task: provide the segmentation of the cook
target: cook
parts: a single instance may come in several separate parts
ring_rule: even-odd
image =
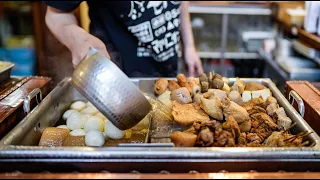
[[[108,57],[122,69],[124,73],[131,77],[174,77],[177,75],[178,59],[178,53],[181,33],[182,49],[182,54],[189,76],[199,76],[203,71],[202,64],[196,52],[190,21],[190,17],[188,11],[189,1],[99,1],[99,3],[92,1],[87,1],[89,9],[89,16],[91,21],[90,28],[90,34],[79,26],[77,20],[72,11],[77,8],[82,1],[45,1],[48,6],[45,18],[47,26],[57,39],[71,51],[72,55],[72,62],[75,67],[82,60],[88,51],[89,47],[95,48]]]

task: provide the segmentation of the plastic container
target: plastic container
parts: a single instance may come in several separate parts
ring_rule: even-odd
[[[36,62],[35,49],[33,48],[11,48],[3,49],[5,48],[0,48],[0,59],[4,59],[9,61],[15,64],[15,66],[12,70],[11,75],[18,76],[28,76],[35,75],[36,71]]]

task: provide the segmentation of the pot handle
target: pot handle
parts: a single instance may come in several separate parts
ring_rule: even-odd
[[[24,101],[23,108],[26,115],[31,111],[31,100],[35,97],[36,97],[37,105],[42,101],[42,93],[40,89],[38,88],[36,88],[30,92],[27,96]],[[38,96],[39,94],[39,98],[38,100]]]
[[[297,101],[299,112],[302,117],[304,117],[305,112],[305,108],[304,103],[301,97],[293,90],[292,89],[289,93],[289,98],[288,96],[289,101],[293,107],[294,101],[294,100]]]

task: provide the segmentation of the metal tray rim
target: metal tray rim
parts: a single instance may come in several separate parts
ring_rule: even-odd
[[[297,148],[256,148],[252,147],[248,148],[229,148],[225,147],[221,148],[216,147],[208,148],[179,148],[157,147],[103,147],[99,148],[91,147],[45,147],[31,146],[5,145],[4,143],[6,139],[10,138],[13,131],[12,129],[1,141],[0,150],[0,158],[20,157],[47,158],[60,158],[64,157],[69,158],[116,158],[137,158],[138,155],[141,159],[148,158],[219,158],[248,158],[259,158],[257,159],[266,158],[286,158],[320,158],[320,152],[319,137],[315,132],[313,135],[316,142],[317,140],[317,145],[313,147]],[[272,89],[277,93],[278,98],[285,98],[276,87],[274,83],[268,78],[240,78],[243,80],[253,80],[268,83]],[[26,120],[31,118],[36,113],[31,113],[23,119],[14,129],[15,131],[22,130]],[[311,129],[312,129],[292,106],[288,106],[289,110],[302,121],[303,125]],[[63,86],[67,83],[71,82],[71,77],[67,77],[59,83],[55,89],[49,93],[55,93],[59,90],[56,88]],[[155,80],[155,78],[130,78],[134,81],[145,80]],[[39,108],[35,107],[31,112],[36,112]],[[288,101],[284,101],[285,105],[290,105]],[[237,78],[229,78],[229,80],[234,80]],[[167,78],[171,80],[175,78]],[[48,96],[43,100],[44,102]]]

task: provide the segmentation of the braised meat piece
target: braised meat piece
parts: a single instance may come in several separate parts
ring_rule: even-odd
[[[270,136],[273,131],[278,131],[280,130],[277,124],[275,124],[271,118],[271,117],[264,113],[258,113],[251,115],[252,121],[252,127],[251,132],[253,133],[257,133],[263,140],[269,136]]]
[[[214,141],[214,133],[208,128],[203,128],[205,129],[201,130],[197,138],[197,142],[196,144],[202,147],[211,147]]]
[[[248,108],[247,111],[249,114],[250,115],[257,113],[266,113],[266,110],[259,106],[255,106],[251,107],[248,111]]]
[[[230,132],[225,130],[220,130],[222,131],[218,131],[218,134],[216,134],[215,142],[214,142],[213,146],[218,147],[234,147],[235,145],[235,141],[233,136]]]
[[[248,112],[241,106],[240,106],[234,102],[229,99],[230,98],[226,98],[222,100],[223,113],[226,119],[228,119],[229,116],[233,116],[233,117],[237,123],[241,123],[245,121],[250,119]]]
[[[263,142],[263,139],[256,133],[248,133],[246,137],[247,143],[255,144],[259,144]]]
[[[266,108],[265,106],[265,102],[263,98],[262,97],[262,96],[257,97],[259,98],[253,98],[250,100],[246,102],[242,105],[246,110],[248,110],[252,109],[253,106],[259,106],[264,109]]]
[[[209,116],[201,109],[199,105],[195,103],[185,104],[181,104],[175,101],[173,101],[172,111],[172,115],[175,121],[182,125],[186,126],[191,125],[196,121],[206,121],[210,120]]]
[[[234,138],[238,138],[240,135],[241,134],[240,129],[238,124],[233,117],[234,116],[229,116],[227,120],[227,121],[222,124],[223,129],[228,131],[231,132]]]
[[[195,144],[197,139],[197,135],[190,133],[175,131],[177,132],[173,132],[170,136],[171,142],[177,147],[194,147]]]

